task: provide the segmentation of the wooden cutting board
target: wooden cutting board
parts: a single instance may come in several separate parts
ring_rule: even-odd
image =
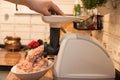
[[[40,79],[38,80],[53,80],[53,70],[51,69]],[[6,80],[21,80],[11,72],[10,72],[6,78]]]

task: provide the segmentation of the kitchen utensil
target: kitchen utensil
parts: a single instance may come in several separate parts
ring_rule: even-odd
[[[55,15],[57,16],[43,16],[43,21],[44,21],[50,24],[51,31],[50,32],[50,45],[48,44],[46,45],[45,43],[45,55],[48,54],[46,55],[56,54],[57,56],[55,60],[54,73],[54,80],[114,80],[115,78],[115,69],[106,49],[100,44],[100,42],[93,38],[92,37],[79,34],[65,34],[62,38],[60,42],[59,41],[59,31],[57,31],[61,24],[68,21],[74,21],[72,20],[77,19],[76,17],[72,16],[72,18],[68,16],[59,16]],[[55,39],[52,39],[53,38]],[[59,51],[56,51],[57,50]],[[59,53],[56,53],[57,52]]]
[[[59,15],[55,16],[57,15],[54,15],[50,16],[43,16],[42,19],[44,22],[49,23],[50,23],[50,27],[56,28],[60,28],[62,23],[68,22],[80,19],[80,17],[78,16],[57,16]]]
[[[9,50],[19,50],[21,46],[21,41],[20,43],[21,38],[16,36],[6,36],[4,40],[5,46],[6,49]]]

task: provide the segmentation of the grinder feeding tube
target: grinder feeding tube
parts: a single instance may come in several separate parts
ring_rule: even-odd
[[[42,17],[43,21],[44,21],[50,24],[50,44],[45,43],[44,46],[45,46],[44,50],[45,54],[45,56],[50,55],[57,55],[56,60],[55,58],[54,73],[54,80],[115,80],[115,69],[106,49],[101,45],[101,43],[94,38],[89,36],[87,36],[80,34],[65,34],[62,38],[59,45],[60,28],[61,24],[66,22],[73,21],[78,19],[82,19],[80,17],[70,16],[59,16],[55,15],[57,16],[44,16]]]
[[[45,46],[44,51],[44,57],[46,57],[48,55],[57,55],[59,50],[59,44],[60,32],[61,24],[67,22],[73,21],[79,19],[79,17],[71,16],[57,16],[59,15],[55,16],[57,15],[54,15],[50,16],[42,16],[43,21],[50,24],[50,42],[48,45],[46,41],[44,44],[44,48]]]

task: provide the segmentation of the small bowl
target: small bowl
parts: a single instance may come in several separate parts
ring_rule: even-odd
[[[20,73],[22,72],[17,72],[17,71],[16,67],[17,69],[16,65],[11,68],[11,72],[17,76],[20,80],[38,80],[46,74],[48,70],[52,67],[54,63],[50,61],[49,60],[48,67],[46,69],[34,72],[26,72]]]

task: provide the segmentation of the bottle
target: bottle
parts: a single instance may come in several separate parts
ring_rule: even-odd
[[[81,6],[80,8],[80,4],[79,0],[75,0],[74,6],[74,10],[73,15],[76,16],[80,16],[80,12],[82,12],[80,10]]]

